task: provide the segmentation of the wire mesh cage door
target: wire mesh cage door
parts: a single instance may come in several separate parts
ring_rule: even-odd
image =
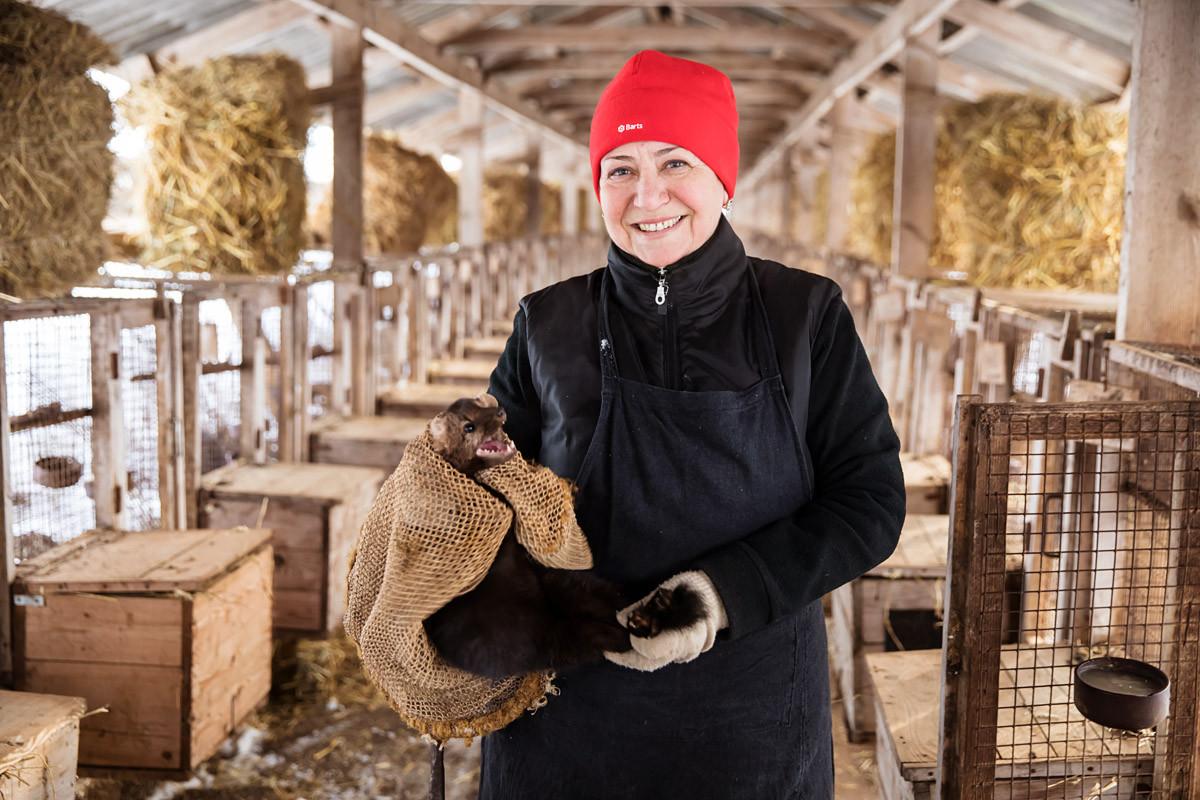
[[[940,742],[940,796],[944,798],[1186,798],[1200,796],[1197,772],[1197,660],[1200,638],[1200,402],[992,404],[961,397],[955,424],[955,465],[946,611],[946,647]],[[1096,684],[1094,667],[1127,666],[1131,660],[1161,671],[1170,681],[1166,716],[1155,724],[1134,724],[1107,718],[1115,709],[1144,708],[1155,698],[1167,700],[1160,687],[1113,675]],[[1006,563],[1016,557],[1024,574],[1019,588],[1005,581]],[[1079,705],[1100,685],[1104,707]]]

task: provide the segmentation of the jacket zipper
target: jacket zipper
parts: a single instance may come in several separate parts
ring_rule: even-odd
[[[667,281],[667,270],[659,267],[657,285],[655,295],[655,301],[659,315],[665,314],[667,309],[666,304],[667,295],[669,288]]]
[[[679,374],[676,322],[676,315],[673,306],[665,313],[663,339],[663,360],[664,384],[669,388],[679,390],[681,381]]]

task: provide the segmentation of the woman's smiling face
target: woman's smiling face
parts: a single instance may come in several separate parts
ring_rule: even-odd
[[[654,267],[664,267],[674,263],[703,245],[716,229],[727,194],[722,184],[713,171],[690,151],[665,142],[642,141],[621,145],[604,156],[600,163],[600,201],[606,228],[611,239],[619,248]]]

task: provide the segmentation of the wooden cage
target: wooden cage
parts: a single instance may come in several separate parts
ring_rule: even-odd
[[[1200,583],[1200,402],[1081,403],[1033,405],[984,403],[968,398],[960,407],[956,424],[955,482],[946,623],[945,681],[942,707],[941,796],[961,798],[1104,797],[1190,798],[1200,790],[1197,768],[1197,659],[1200,654],[1200,608],[1194,602]],[[1072,702],[1073,668],[1083,660],[1105,655],[1139,659],[1160,668],[1171,680],[1169,716],[1152,729],[1129,735],[1086,720]],[[1015,641],[1006,640],[1004,622],[1007,519],[1033,513],[1042,520],[1035,533],[1024,536],[1025,581],[1020,628]]]

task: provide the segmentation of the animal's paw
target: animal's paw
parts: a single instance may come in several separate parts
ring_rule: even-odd
[[[687,627],[693,624],[705,614],[704,601],[700,594],[684,583],[671,588],[660,587],[644,602],[630,612],[625,622],[626,627],[632,635],[644,638],[651,638],[666,630],[675,630]]]

